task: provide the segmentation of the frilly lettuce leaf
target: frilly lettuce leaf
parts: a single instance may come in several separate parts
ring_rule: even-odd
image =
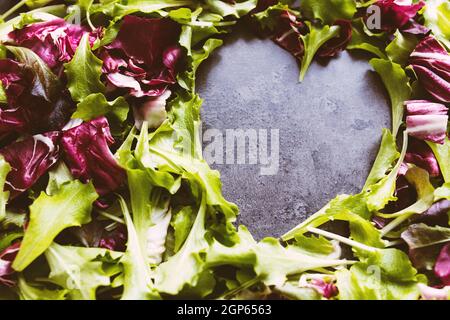
[[[1,221],[5,218],[6,214],[6,207],[8,200],[9,196],[9,192],[7,191],[3,191],[7,176],[11,169],[11,166],[7,163],[3,157],[4,156],[0,156],[0,188],[2,191],[0,191],[0,221]]]
[[[63,230],[69,227],[78,226],[88,223],[91,219],[91,213],[92,205],[98,196],[92,183],[84,184],[77,180],[74,180],[62,185],[59,190],[50,196],[43,191],[30,207],[30,221],[23,240],[18,254],[13,263],[13,268],[18,271],[23,270],[49,247],[56,236]]]
[[[338,36],[340,27],[338,26],[331,26],[326,25],[322,27],[313,26],[310,22],[306,22],[310,30],[308,34],[300,36],[303,41],[305,48],[305,52],[301,62],[300,81],[303,81],[307,71],[316,53],[322,45],[330,39]]]
[[[410,98],[412,90],[409,84],[409,78],[402,67],[398,64],[388,60],[373,58],[370,63],[374,69],[380,76],[390,97],[392,114],[392,132],[394,137],[396,137],[403,118],[404,108],[403,103]]]
[[[75,100],[79,102],[94,93],[101,93],[105,92],[105,86],[100,80],[102,73],[101,69],[102,67],[103,61],[98,58],[92,53],[89,41],[89,35],[87,34],[83,36],[72,60],[64,65],[66,74],[68,81],[68,88],[74,101]]]
[[[450,3],[445,0],[427,0],[425,8],[423,13],[424,21],[425,26],[431,29],[433,33],[440,41],[444,43],[448,50],[450,47]]]
[[[46,258],[49,264],[50,269],[49,280],[54,283],[64,288],[69,298],[76,300],[94,300],[96,297],[96,291],[99,286],[109,286],[111,283],[110,279],[113,274],[108,274],[103,268],[103,263],[98,258],[108,254],[114,259],[118,259],[121,255],[121,253],[114,252],[99,248],[88,248],[82,247],[64,246],[53,243],[45,253]],[[120,273],[120,270],[115,271]]]
[[[447,137],[442,145],[427,141],[428,146],[429,145],[438,161],[444,180],[446,183],[450,182],[450,142],[449,138]]]
[[[311,0],[302,0],[300,3],[300,8],[305,17],[312,19],[319,19],[325,24],[331,25],[337,20],[341,19],[346,20],[351,20],[356,12],[357,11],[356,4],[355,0],[323,0],[319,1]]]
[[[393,162],[399,158],[400,154],[397,150],[396,142],[391,132],[387,129],[383,129],[382,138],[379,151],[364,185],[363,190],[367,190],[367,188],[381,180],[392,167]]]

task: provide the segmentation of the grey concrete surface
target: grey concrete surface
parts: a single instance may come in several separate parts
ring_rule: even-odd
[[[204,101],[203,112],[204,130],[211,128],[222,130],[238,128],[245,129],[280,129],[280,169],[276,176],[260,176],[260,167],[247,165],[212,165],[221,172],[225,197],[239,205],[241,212],[238,222],[247,225],[256,237],[279,236],[317,210],[337,194],[357,192],[362,186],[378,149],[382,128],[390,125],[389,108],[385,91],[376,75],[371,72],[366,60],[343,53],[325,65],[313,63],[303,83],[298,83],[298,70],[295,59],[271,42],[257,39],[241,28],[226,39],[224,46],[217,51],[200,68],[198,78],[198,90]],[[0,0],[0,13],[15,1]]]
[[[382,128],[390,126],[390,113],[387,97],[381,82],[371,70],[366,59],[355,57],[345,52],[325,64],[313,63],[303,83],[298,83],[298,70],[295,59],[269,40],[259,40],[241,28],[226,39],[225,45],[213,54],[199,70],[197,89],[204,100],[202,114],[204,131],[213,128],[221,130],[240,128],[245,129],[279,129],[280,141],[280,168],[278,174],[270,176],[261,176],[258,165],[212,165],[221,172],[225,197],[239,205],[241,212],[238,222],[247,225],[256,237],[279,236],[313,213],[338,194],[358,192],[364,183],[379,146]]]

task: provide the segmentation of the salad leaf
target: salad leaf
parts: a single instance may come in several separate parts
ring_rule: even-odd
[[[450,241],[450,228],[446,228],[438,226],[431,227],[423,223],[415,224],[409,226],[407,230],[402,233],[402,238],[408,245],[410,249],[419,249],[438,244],[445,243]]]
[[[333,24],[340,27],[340,33],[338,37],[328,40],[318,51],[317,55],[322,58],[327,58],[336,56],[339,52],[345,49],[350,42],[352,38],[352,25],[351,21],[347,20],[338,20]]]
[[[255,249],[257,260],[254,269],[259,278],[267,285],[283,285],[289,275],[299,274],[305,271],[314,269],[344,265],[349,264],[349,261],[345,260],[318,258],[307,255],[297,247],[293,246],[282,247],[276,238],[266,238],[257,244]]]
[[[236,18],[240,18],[248,13],[256,7],[258,0],[245,0],[243,1],[230,3],[230,2],[219,0],[206,0],[206,4],[208,8],[213,12],[225,17],[228,16],[232,16]]]
[[[450,244],[446,244],[442,249],[436,261],[435,267],[434,268],[434,272],[437,277],[441,280],[442,284],[446,286],[450,286],[450,267],[449,269],[450,263]]]
[[[411,19],[415,17],[418,12],[425,4],[425,2],[420,0],[416,2],[408,1],[404,2],[395,0],[376,0],[376,6],[380,7],[380,12],[382,17],[381,22],[381,26],[380,30],[383,31],[392,32],[405,26]]]
[[[450,200],[450,183],[444,183],[442,186],[436,189],[434,194],[435,196],[435,202],[436,200],[445,199]]]
[[[223,44],[223,40],[211,38],[207,40],[204,44],[202,48],[198,50],[192,50],[189,46],[189,51],[191,52],[190,56],[192,60],[190,69],[183,73],[179,74],[177,79],[179,84],[185,89],[194,92],[195,90],[195,75],[201,63],[208,58],[211,53],[217,48]]]
[[[389,59],[395,63],[399,64],[403,66],[407,65],[409,57],[412,52],[415,48],[417,46],[418,42],[417,38],[413,35],[408,34],[404,34],[398,30],[394,34],[395,37],[389,44],[386,48],[386,52]]]
[[[337,20],[341,19],[346,20],[351,20],[356,12],[357,11],[356,4],[355,0],[326,0],[322,1],[306,0],[302,0],[300,3],[300,8],[305,17],[312,19],[319,19],[325,24],[331,25]]]
[[[431,29],[434,35],[450,49],[450,5],[448,1],[442,0],[427,0],[425,8],[423,14],[425,26]]]
[[[23,28],[11,31],[7,36],[17,45],[30,49],[51,69],[57,73],[61,70],[62,63],[69,62],[72,58],[84,35],[89,33],[89,42],[93,43],[98,36],[94,32],[90,34],[86,28],[79,25],[67,23],[64,19],[52,16],[51,18],[45,15],[47,21],[30,24]],[[37,14],[31,17],[38,18]]]
[[[446,103],[450,102],[450,71],[449,54],[435,38],[429,35],[420,42],[412,53],[410,59],[410,63],[421,85],[435,101]]]
[[[448,120],[448,109],[444,105],[423,100],[411,100],[405,102],[407,113],[406,122],[408,134],[417,138],[441,144],[445,142]]]
[[[91,51],[88,35],[84,35],[71,61],[64,65],[66,74],[68,81],[68,88],[74,101],[81,101],[90,95],[96,93],[102,93],[106,90],[104,84],[100,81],[102,66],[103,62],[94,55]]]
[[[326,25],[322,27],[317,27],[306,21],[310,31],[307,35],[300,35],[305,47],[305,51],[304,56],[301,62],[300,81],[303,81],[307,71],[316,53],[322,45],[331,39],[338,36],[339,34],[340,27],[336,26],[331,26]]]
[[[28,189],[35,184],[37,180],[45,174],[59,159],[59,146],[58,146],[60,135],[58,132],[48,132],[48,133],[36,135],[8,145],[0,150],[0,153],[11,168],[6,178],[6,189],[10,191],[10,197],[14,198]]]
[[[48,290],[48,289],[30,285],[23,276],[19,276],[17,285],[18,289],[18,294],[21,300],[65,300],[67,293],[67,291],[63,289],[61,290]]]
[[[64,159],[73,176],[81,181],[86,182],[92,179],[95,187],[100,196],[105,195],[112,191],[117,189],[125,181],[125,172],[119,165],[108,147],[113,144],[114,140],[110,132],[108,121],[103,117],[101,117],[81,124],[63,132],[61,140],[61,145],[64,151]]]
[[[64,246],[53,243],[49,247],[45,252],[45,256],[48,262],[50,269],[49,280],[54,283],[62,287],[65,291],[69,298],[76,300],[94,300],[96,297],[96,291],[99,286],[107,286],[111,284],[110,277],[102,267],[102,262],[95,259],[101,256],[105,256],[108,250],[97,248],[89,248],[68,246]],[[115,260],[120,257],[120,253],[109,252]]]
[[[392,163],[399,158],[400,154],[397,150],[395,140],[390,130],[386,129],[383,129],[382,134],[382,138],[380,148],[371,170],[366,180],[363,190],[366,190],[372,185],[384,178],[388,170],[392,167]]]
[[[205,238],[206,198],[204,194],[201,197],[201,202],[199,206],[198,212],[191,230],[180,250],[163,263],[158,266],[155,272],[155,284],[158,291],[174,295],[181,291],[184,286],[188,285],[194,287],[199,280],[199,276],[204,269],[205,263],[200,254],[207,250],[208,244]],[[179,266],[184,266],[180,271]],[[176,273],[177,277],[172,276]]]
[[[13,261],[17,255],[20,246],[20,242],[16,242],[11,244],[0,252],[0,284],[8,286],[14,286],[14,281],[10,277],[16,272],[12,267]]]
[[[445,182],[450,182],[450,164],[448,160],[450,156],[450,141],[448,137],[447,137],[442,145],[431,142],[427,142],[429,146],[432,150],[439,164],[440,169]]]
[[[160,299],[159,293],[154,288],[151,276],[150,267],[144,254],[144,248],[141,247],[139,238],[126,204],[123,198],[118,198],[124,215],[128,231],[128,236],[127,249],[121,260],[124,270],[124,277],[123,281],[124,291],[121,298],[123,300],[135,300],[142,299],[149,300]]]
[[[180,251],[179,250],[189,234],[189,232],[191,229],[194,221],[193,218],[194,213],[193,212],[192,207],[188,206],[183,206],[185,207],[180,208],[178,212],[174,213],[171,224],[174,230],[175,243],[174,244],[174,252]]]
[[[124,122],[128,115],[129,110],[129,106],[127,102],[124,97],[119,97],[112,101],[107,101],[106,97],[101,93],[94,93],[85,97],[77,106],[77,110],[72,116],[73,119],[77,118],[81,119],[85,121],[89,121],[102,116],[106,116],[111,115],[120,122]]]
[[[373,58],[370,62],[375,71],[379,74],[389,94],[392,111],[392,132],[394,137],[396,137],[403,118],[403,103],[410,98],[412,89],[409,84],[409,79],[402,67],[398,64],[388,60]]]
[[[226,246],[216,240],[210,245],[206,254],[206,263],[209,268],[223,265],[246,266],[254,266],[256,259],[256,254],[255,250],[256,242],[246,227],[241,225],[238,230],[238,240],[231,246]]]
[[[361,18],[353,21],[352,26],[352,38],[348,45],[347,44],[347,49],[352,50],[363,50],[368,52],[376,56],[381,59],[387,59],[385,51],[385,46],[382,40],[376,37],[368,35],[365,31],[365,26],[363,21]]]
[[[389,201],[398,200],[394,195],[396,183],[397,176],[406,153],[408,141],[406,132],[404,132],[403,137],[403,144],[402,151],[396,165],[393,168],[389,173],[375,184],[371,186],[366,190],[367,194],[367,206],[370,211],[377,211],[385,207],[385,206]]]
[[[405,162],[413,164],[424,169],[429,173],[431,177],[436,177],[440,176],[441,172],[439,167],[438,162],[432,150],[426,142],[416,139],[410,137],[408,146],[408,150],[405,156]]]
[[[92,184],[83,184],[79,181],[75,180],[62,185],[59,191],[51,196],[43,192],[39,196],[30,207],[30,221],[25,233],[19,252],[12,266],[16,271],[22,271],[49,247],[56,236],[63,230],[69,227],[82,225],[89,222],[93,202],[97,199],[98,196]]]
[[[11,167],[8,162],[6,162],[3,156],[0,156],[0,189],[3,190],[5,185],[6,179],[7,176],[11,169]],[[0,191],[0,221],[1,221],[5,218],[6,214],[6,207],[8,200],[9,196],[9,192],[7,191]]]
[[[31,86],[31,93],[35,96],[41,97],[50,102],[54,99],[60,89],[60,85],[59,80],[40,57],[33,51],[27,48],[19,47],[7,46],[7,49],[14,54],[16,58],[33,72],[34,76]]]
[[[417,167],[413,167],[408,170],[406,174],[406,178],[410,184],[414,185],[417,193],[417,198],[416,202],[405,208],[395,213],[387,214],[381,213],[377,213],[377,215],[386,218],[396,218],[383,228],[382,232],[385,234],[392,230],[412,215],[424,212],[425,211],[430,208],[434,201],[434,187],[430,182],[428,173],[424,170]]]
[[[357,263],[348,270],[346,269],[339,270],[336,272],[337,284],[339,291],[339,299],[344,300],[406,300],[417,299],[419,295],[419,290],[416,281],[398,281],[392,280],[387,277],[376,268],[362,263]]]
[[[181,49],[177,44],[180,33],[180,28],[178,24],[168,18],[143,18],[135,16],[125,16],[115,39],[112,43],[104,47],[98,55],[104,61],[102,71],[106,76],[110,85],[116,88],[123,88],[135,97],[153,97],[162,95],[169,85],[175,84],[178,64],[183,55]]]

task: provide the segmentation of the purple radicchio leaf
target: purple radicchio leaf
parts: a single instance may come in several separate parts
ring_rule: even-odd
[[[450,102],[450,57],[446,50],[442,46],[434,37],[429,36],[420,41],[410,56],[410,63],[421,85],[430,95],[435,101],[446,103]]]
[[[380,8],[381,18],[382,16],[380,29],[379,31],[392,32],[403,27],[408,24],[409,21],[416,16],[418,11],[425,5],[425,1],[420,1],[416,3],[407,2],[399,0],[379,0],[373,4]],[[367,19],[368,15],[364,18]]]
[[[7,98],[7,104],[0,106],[0,137],[13,133],[25,133],[32,134],[50,131],[59,130],[63,127],[72,113],[74,108],[73,103],[67,90],[52,90],[57,91],[56,95],[52,97],[52,101],[48,101],[40,96],[35,96],[32,90],[34,79],[37,75],[24,65],[13,60],[9,59],[0,59],[0,80],[5,90]]]
[[[117,189],[124,181],[125,177],[125,172],[119,165],[108,147],[115,143],[111,135],[108,122],[105,117],[100,117],[67,130],[62,133],[61,144],[64,151],[64,159],[74,177],[84,182],[92,179],[97,192],[102,196]]]
[[[0,284],[8,286],[14,286],[14,281],[9,278],[16,272],[12,268],[12,264],[19,250],[20,246],[20,242],[16,242],[5,249],[0,253]]]
[[[338,37],[335,37],[329,40],[321,47],[317,53],[318,57],[327,58],[334,56],[346,48],[346,47],[351,40],[352,36],[352,26],[351,21],[347,20],[336,20],[334,24],[340,27],[340,33]]]
[[[425,100],[411,100],[405,102],[407,114],[406,121],[407,130],[409,135],[421,140],[425,140],[440,144],[444,143],[446,135],[448,120],[448,109],[443,104],[430,102]]]
[[[423,141],[414,138],[410,138],[406,155],[405,156],[405,162],[414,164],[424,169],[428,172],[431,177],[438,177],[440,174],[440,169],[437,160],[434,155],[430,147]]]
[[[12,42],[20,46],[28,48],[32,50],[54,71],[58,71],[63,63],[69,62],[73,57],[83,35],[89,32],[87,28],[79,25],[67,23],[64,19],[55,19],[49,21],[34,23],[27,26],[21,29],[17,29],[13,31],[8,35]],[[99,31],[95,31],[90,34],[89,40],[92,45],[97,38]]]
[[[124,88],[126,92],[135,97],[154,97],[162,95],[169,86],[176,83],[177,67],[182,55],[182,50],[177,44],[180,32],[180,28],[178,24],[169,19],[145,18],[133,16],[126,16],[122,24],[116,39],[98,54],[104,62],[102,70],[110,84],[113,88]]]
[[[434,271],[435,275],[439,278],[444,286],[450,286],[450,243],[447,243],[441,250],[435,264]]]
[[[300,37],[300,35],[305,33],[305,24],[298,20],[296,16],[288,11],[284,11],[279,15],[279,20],[271,38],[278,45],[284,49],[289,52],[295,57],[299,59],[303,58],[304,52],[304,46],[303,42]]]
[[[17,141],[1,149],[0,153],[11,166],[11,170],[7,176],[6,183],[6,189],[11,190],[10,197],[14,198],[28,189],[58,161],[59,157],[59,148],[58,143],[60,136],[60,132],[49,132],[42,134],[38,134],[20,141]]]

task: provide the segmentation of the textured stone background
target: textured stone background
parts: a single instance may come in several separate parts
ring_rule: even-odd
[[[225,197],[239,205],[241,212],[238,223],[246,224],[256,237],[279,236],[317,210],[337,194],[358,192],[364,182],[377,151],[382,128],[390,125],[389,109],[386,94],[377,76],[371,71],[366,59],[345,53],[325,64],[313,63],[303,83],[298,83],[298,69],[295,60],[287,53],[268,40],[261,40],[254,37],[242,27],[238,27],[234,34],[227,37],[224,46],[214,53],[199,70],[198,89],[204,101],[203,112],[204,129],[213,128],[221,130],[238,128],[245,129],[280,129],[280,169],[276,176],[260,176],[260,166],[238,165],[213,165],[221,172]],[[1,13],[13,1],[0,0]]]
[[[303,83],[298,83],[298,70],[295,59],[269,40],[261,40],[254,37],[241,26],[234,34],[226,38],[225,45],[212,55],[199,70],[198,90],[204,100],[203,111],[204,130],[211,128],[224,129],[243,128],[267,129],[276,128],[280,130],[280,170],[276,176],[260,176],[259,166],[239,165],[213,165],[221,172],[225,197],[239,205],[241,212],[239,222],[248,226],[256,237],[279,236],[319,209],[337,194],[358,192],[363,185],[379,146],[382,128],[390,125],[390,113],[387,97],[381,82],[376,74],[371,71],[366,59],[345,52],[325,64],[313,63]]]

